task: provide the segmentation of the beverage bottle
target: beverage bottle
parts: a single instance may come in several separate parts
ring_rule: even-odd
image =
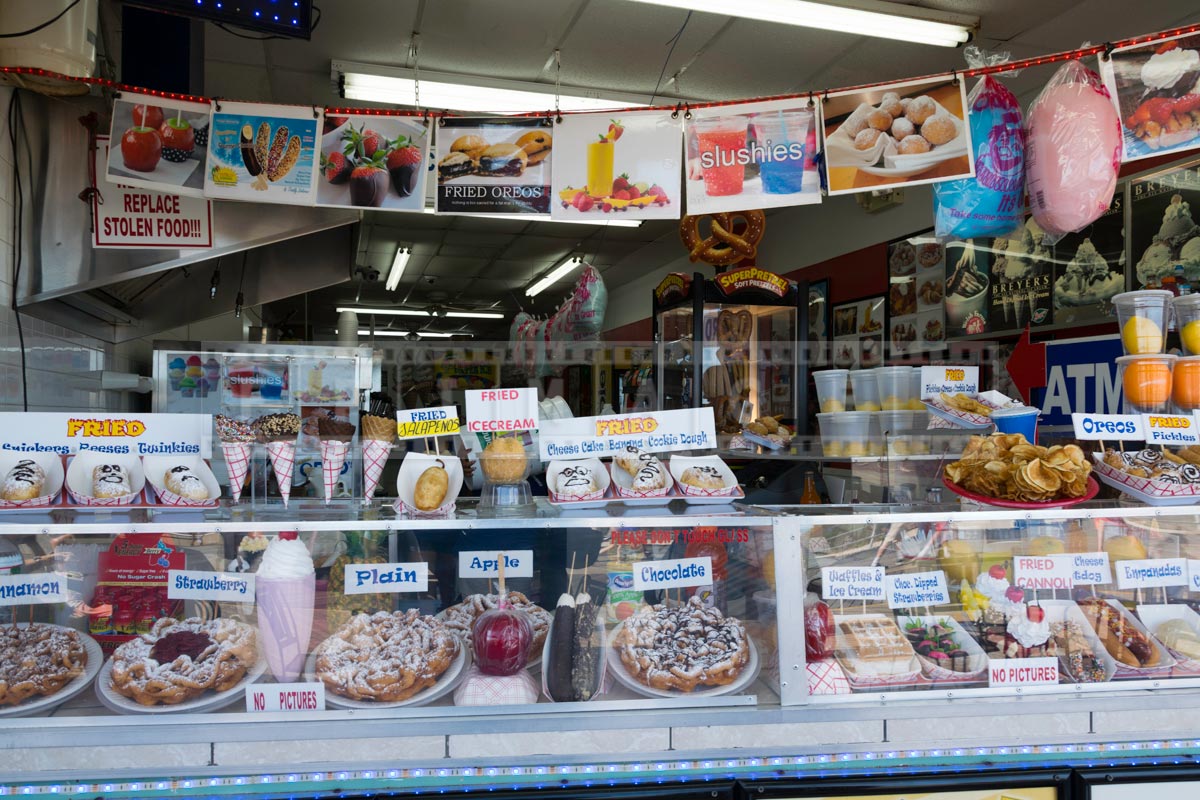
[[[24,559],[19,549],[13,540],[7,537],[0,536],[0,577],[8,575],[21,573],[24,563]],[[14,606],[0,606],[0,624],[7,624],[13,622]]]
[[[724,544],[718,541],[692,541],[685,547],[685,558],[696,558],[707,557],[711,558],[712,574],[712,584],[689,589],[689,595],[698,594],[706,606],[714,606],[722,610],[725,608],[728,555]]]
[[[621,622],[636,612],[643,602],[642,592],[633,589],[633,563],[642,557],[630,546],[621,545],[608,565],[607,578],[607,619],[609,623]]]
[[[1175,273],[1171,272],[1161,278],[1161,289],[1172,292],[1174,294],[1178,294],[1178,291],[1175,280]]]
[[[822,499],[816,488],[814,474],[810,471],[805,473],[805,485],[800,502],[802,504],[810,504],[817,505],[822,504]]]
[[[1182,264],[1176,264],[1174,271],[1175,273],[1175,283],[1177,295],[1182,296],[1190,294],[1192,290],[1188,281]]]

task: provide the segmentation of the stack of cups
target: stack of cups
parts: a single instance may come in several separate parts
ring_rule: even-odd
[[[906,410],[911,408],[911,401],[918,398],[915,391],[919,379],[914,381],[912,375],[914,368],[905,366],[891,366],[875,368],[879,398],[882,411]]]
[[[1191,294],[1177,297],[1172,300],[1175,322],[1184,355],[1175,362],[1172,371],[1172,399],[1177,410],[1188,414],[1200,407],[1200,295]]]
[[[910,367],[910,387],[908,401],[908,409],[915,411],[926,412],[927,410],[921,398],[922,390],[921,371],[920,367]]]
[[[841,457],[845,455],[846,443],[846,428],[844,412],[817,413],[822,446],[824,455],[828,457]]]
[[[813,376],[819,401],[820,413],[827,413],[842,412],[846,410],[847,380],[850,373],[845,369],[829,369],[814,372]]]
[[[1163,290],[1142,290],[1118,294],[1112,299],[1116,310],[1125,355],[1117,359],[1126,411],[1134,413],[1163,413],[1168,411],[1172,395],[1172,368],[1177,356],[1165,354],[1167,329],[1170,322],[1170,303],[1174,296],[1172,292]]]
[[[854,411],[841,413],[841,422],[844,439],[843,456],[848,457],[864,457],[870,454],[868,444],[870,429],[871,412]]]

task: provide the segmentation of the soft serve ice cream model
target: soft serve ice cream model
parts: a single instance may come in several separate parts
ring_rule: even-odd
[[[258,612],[259,638],[270,669],[278,683],[294,682],[300,674],[306,657],[312,628],[315,591],[315,573],[311,555],[304,543],[298,540],[295,532],[282,532],[267,548],[256,576],[256,599]]]

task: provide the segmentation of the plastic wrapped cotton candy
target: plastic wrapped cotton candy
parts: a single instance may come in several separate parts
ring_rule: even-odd
[[[975,149],[975,177],[934,184],[935,232],[936,236],[963,239],[999,236],[1015,230],[1021,225],[1024,215],[1025,146],[1020,105],[1010,90],[990,76],[983,76],[968,96],[969,120],[972,142]]]
[[[1076,61],[1070,61],[1058,70],[1033,103],[1027,116],[1026,173],[1031,212],[1052,243],[1068,232],[1078,231],[1108,211],[1115,190],[1120,163],[1121,132],[1119,119],[1099,76]]]

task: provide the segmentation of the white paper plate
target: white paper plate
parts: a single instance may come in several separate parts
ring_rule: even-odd
[[[731,469],[717,456],[690,457],[686,456],[672,456],[669,461],[669,469],[681,495],[688,503],[730,503],[732,498],[744,496]],[[690,467],[706,466],[715,468],[725,482],[725,488],[721,490],[704,490],[689,486],[682,481],[683,475]]]
[[[326,687],[325,696],[327,706],[336,708],[353,709],[380,709],[426,705],[451,692],[466,675],[471,658],[467,647],[460,640],[458,654],[435,684],[402,701],[382,702],[352,699],[338,695]],[[315,673],[315,664],[321,646],[319,645],[308,657],[305,664],[305,672],[307,680],[316,682],[320,680]]]
[[[177,506],[181,508],[216,507],[221,496],[221,488],[210,467],[199,455],[170,456],[156,455],[143,456],[143,469],[146,480],[161,501],[164,496],[172,498],[177,497],[165,487],[164,477],[167,471],[178,466],[190,467],[208,490],[209,499],[201,501],[189,501],[184,498],[179,499],[183,502],[167,504],[168,508]]]
[[[47,714],[88,688],[99,672],[104,664],[104,655],[99,644],[86,633],[75,631],[81,638],[86,651],[87,661],[83,672],[54,694],[49,696],[36,696],[14,706],[0,706],[0,717],[13,718]],[[37,623],[39,627],[59,628],[65,630],[75,630],[48,623]],[[17,623],[18,628],[27,628],[29,623]]]
[[[608,658],[601,657],[598,667],[599,671],[596,684],[597,690],[587,702],[596,700],[607,692],[606,682],[608,681],[607,668]],[[600,651],[603,656],[608,650],[605,616],[601,608],[601,613],[597,614],[595,624],[598,633]],[[541,658],[542,663],[549,663],[551,641],[553,630],[553,623],[544,642]],[[541,680],[541,694],[550,703],[558,702],[553,699],[549,693],[547,681],[547,671],[542,669]]]
[[[83,508],[110,509],[116,506],[129,505],[143,502],[142,494],[145,488],[145,476],[140,457],[127,454],[118,455],[98,453],[93,451],[82,451],[70,459],[66,474],[66,485],[69,493],[73,493],[72,502],[79,501],[87,504],[77,506]],[[128,472],[130,482],[131,494],[114,500],[93,498],[93,470],[101,464],[119,464]]]
[[[57,502],[63,488],[65,477],[62,458],[59,454],[46,452],[21,453],[5,451],[0,453],[0,484],[11,469],[21,460],[31,460],[38,464],[46,474],[41,497],[26,501],[0,501],[0,508],[7,510],[30,509],[44,509],[48,506]]]
[[[660,690],[648,686],[629,673],[621,659],[615,644],[606,648],[609,673],[621,684],[639,694],[650,697],[672,698],[717,696],[736,693],[752,684],[757,678],[761,668],[761,663],[756,646],[752,638],[747,634],[747,640],[749,651],[749,661],[742,673],[736,680],[727,685],[697,689],[691,692]],[[614,627],[609,641],[616,643],[625,622]]]
[[[111,684],[112,660],[106,661],[96,680],[96,694],[101,703],[112,711],[123,714],[166,714],[211,711],[225,707],[245,698],[244,687],[256,682],[268,668],[266,658],[260,654],[257,662],[236,685],[223,692],[208,692],[194,699],[173,705],[144,706],[116,691]]]
[[[453,507],[463,485],[463,475],[462,464],[459,458],[453,455],[436,455],[409,451],[405,456],[397,476],[397,497],[409,510],[412,515],[437,517],[446,515]],[[439,466],[438,462],[446,470],[448,478],[447,492],[441,506],[437,509],[427,512],[417,510],[414,499],[415,487],[422,473],[430,467]]]

